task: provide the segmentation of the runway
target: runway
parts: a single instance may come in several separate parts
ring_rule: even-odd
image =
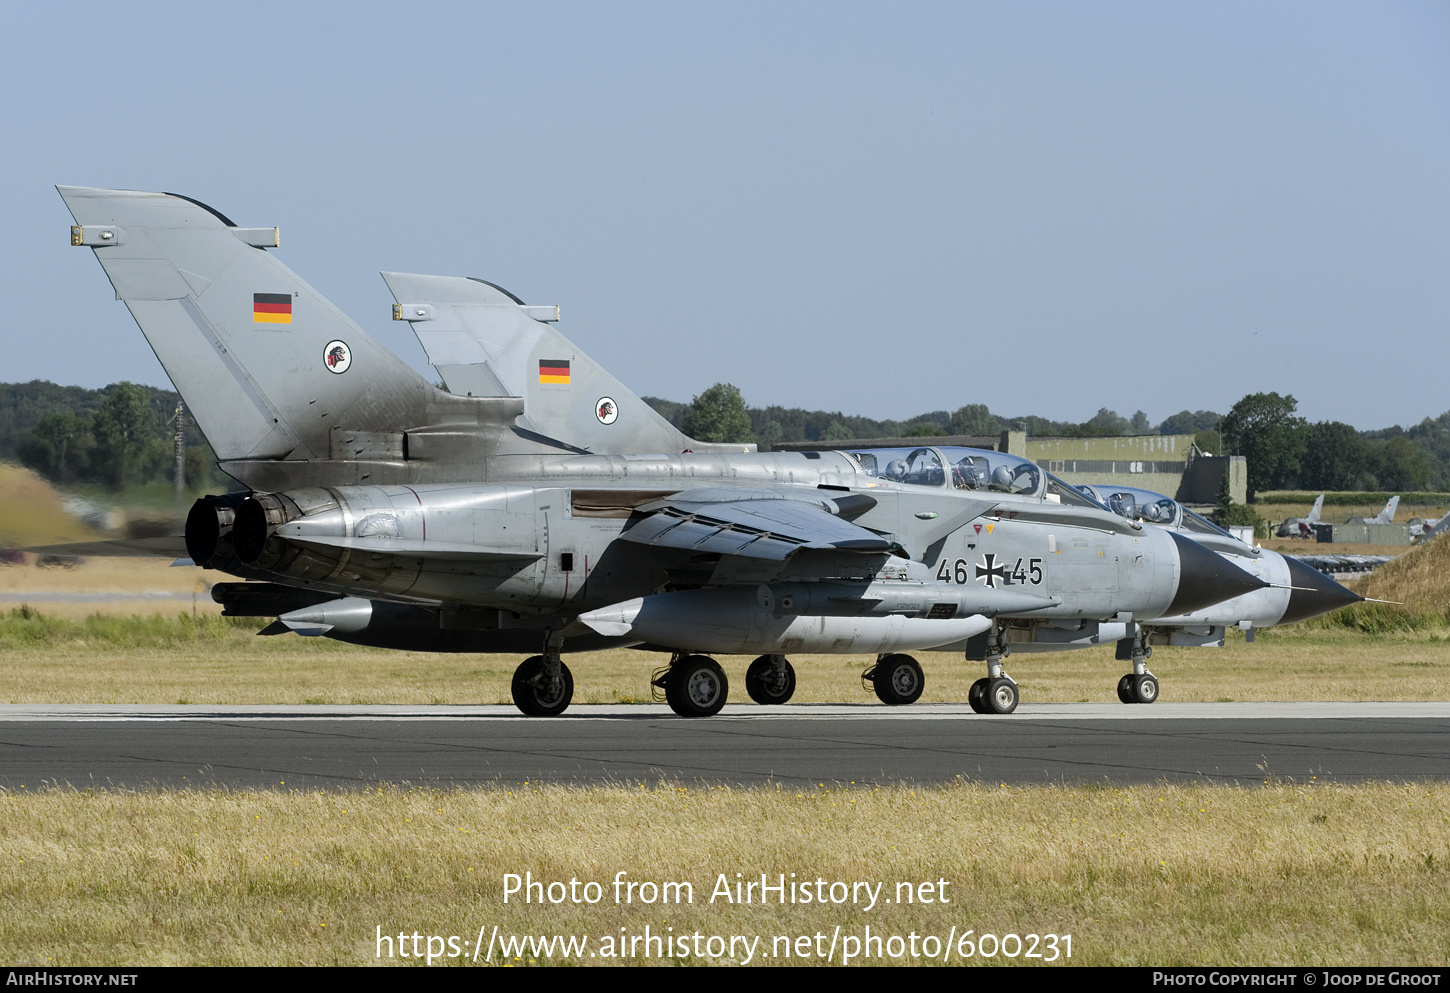
[[[1261,783],[1267,780],[1334,782],[1450,779],[1450,703],[1123,704],[1026,704],[1007,717],[978,716],[958,704],[891,708],[875,705],[730,706],[711,720],[681,720],[662,705],[576,706],[557,719],[527,719],[510,707],[0,705],[0,789],[208,787],[291,790],[354,788],[382,784],[453,788],[540,781],[576,785],[672,781],[684,784],[945,783],[960,779],[1017,785],[1055,783]]]

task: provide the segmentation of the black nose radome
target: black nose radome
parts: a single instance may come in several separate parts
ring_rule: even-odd
[[[1267,583],[1232,564],[1227,557],[1209,550],[1192,540],[1170,531],[1178,550],[1180,565],[1180,574],[1177,592],[1167,612],[1171,616],[1192,612],[1265,587]]]
[[[1346,588],[1328,576],[1309,566],[1296,558],[1285,555],[1285,561],[1289,564],[1291,590],[1287,609],[1278,624],[1288,624],[1314,617],[1363,600],[1361,596]]]

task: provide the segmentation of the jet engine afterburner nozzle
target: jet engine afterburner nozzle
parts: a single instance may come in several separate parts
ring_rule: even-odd
[[[231,558],[229,535],[236,515],[237,508],[247,497],[243,492],[223,495],[207,495],[198,499],[189,512],[184,531],[187,552],[194,563],[205,568],[217,568],[220,560]]]
[[[1263,588],[1269,584],[1232,564],[1226,557],[1208,549],[1202,545],[1175,532],[1168,531],[1178,551],[1180,570],[1177,591],[1165,614],[1169,616],[1176,616],[1205,608]]]
[[[269,537],[278,526],[303,515],[295,502],[283,494],[256,494],[242,501],[236,512],[232,530],[232,540],[238,559],[245,565],[258,565],[266,550]]]

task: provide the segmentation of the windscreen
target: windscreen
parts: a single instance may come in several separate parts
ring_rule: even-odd
[[[1048,472],[1047,477],[1046,493],[1047,497],[1065,505],[1084,507],[1101,510],[1109,509],[1088,493],[1085,488],[1076,487]]]

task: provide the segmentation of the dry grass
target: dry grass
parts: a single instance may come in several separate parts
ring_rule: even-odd
[[[1442,618],[1450,618],[1450,542],[1441,536],[1426,544],[1417,546],[1353,584],[1353,588],[1364,596],[1401,602],[1408,611],[1434,614]]]
[[[1258,540],[1256,544],[1268,549],[1288,555],[1298,556],[1315,555],[1357,555],[1396,556],[1409,551],[1408,546],[1377,545],[1361,543],[1323,543],[1302,539],[1285,539],[1271,538]]]
[[[477,933],[602,935],[654,932],[761,935],[767,952],[775,935],[854,934],[946,935],[951,931],[1072,934],[1073,964],[1231,964],[1442,965],[1450,956],[1450,785],[1415,785],[1007,789],[990,783],[923,790],[824,784],[810,791],[720,788],[528,788],[449,792],[391,787],[348,793],[11,793],[0,798],[1,958],[14,965],[365,964],[376,962],[377,930],[475,938]],[[886,883],[879,895],[894,898],[896,883],[946,880],[950,904],[734,906],[708,898],[722,872],[731,883],[741,875]],[[550,880],[605,883],[604,898],[595,905],[503,903],[503,874],[512,872]],[[634,881],[689,881],[695,889],[692,905],[615,904],[609,883],[622,870]]]
[[[122,616],[160,611],[170,614],[181,611],[196,615],[220,616],[222,607],[210,598],[211,583],[228,578],[193,566],[170,567],[170,560],[153,558],[88,558],[73,566],[40,566],[31,555],[29,563],[0,565],[0,592],[12,606],[18,598],[28,596],[31,604],[48,616],[78,620],[96,614]],[[67,601],[50,599],[49,595],[82,596],[86,598]]]
[[[1343,524],[1352,517],[1373,518],[1384,509],[1387,498],[1349,505],[1326,505],[1321,508],[1321,523]],[[1313,497],[1303,503],[1267,503],[1259,502],[1252,505],[1256,512],[1273,523],[1274,527],[1291,518],[1305,518],[1312,508]],[[1397,506],[1396,520],[1403,522],[1414,516],[1439,516],[1439,512],[1428,506],[1411,506],[1403,501]]]
[[[76,541],[95,540],[96,534],[65,511],[61,505],[59,495],[43,478],[30,470],[8,463],[0,463],[0,548]]]
[[[520,657],[509,655],[449,655],[361,648],[325,639],[254,636],[260,621],[211,617],[97,617],[76,623],[18,610],[0,618],[0,703],[238,704],[509,704],[509,682]],[[1259,632],[1256,644],[1247,644],[1236,630],[1225,649],[1156,648],[1151,665],[1161,682],[1164,701],[1450,700],[1450,639],[1443,628],[1372,635],[1338,626],[1302,626]],[[1011,655],[1007,667],[1029,702],[1112,702],[1125,664],[1115,661],[1110,647],[1073,652]],[[666,660],[662,655],[628,649],[567,656],[575,681],[575,703],[630,703],[650,700],[649,673]],[[860,656],[793,655],[798,678],[796,702],[875,702],[875,697],[861,685],[860,672],[872,659]],[[983,667],[949,654],[920,653],[928,679],[922,702],[962,702]],[[747,657],[721,658],[732,685],[732,698],[742,702]],[[1364,679],[1366,652],[1375,653],[1376,679]]]
[[[87,558],[73,567],[41,566],[33,562],[26,564],[10,564],[0,567],[0,593],[15,594],[35,592],[91,594],[115,593],[119,601],[129,594],[152,591],[186,594],[196,591],[208,594],[201,599],[219,611],[221,606],[212,603],[209,592],[212,582],[232,579],[214,571],[210,572],[194,566],[171,567],[170,560],[163,558],[97,558]]]

